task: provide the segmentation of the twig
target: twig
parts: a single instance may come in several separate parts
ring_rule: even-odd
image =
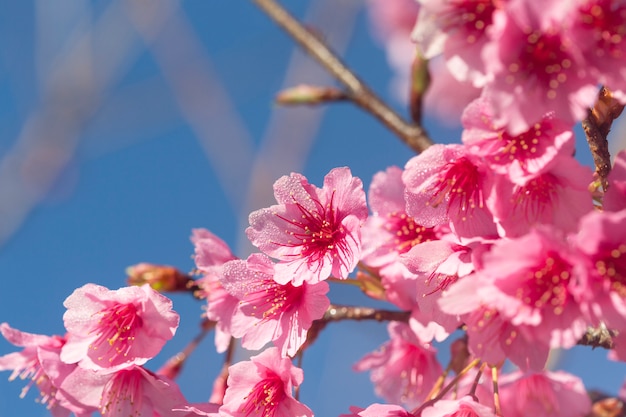
[[[373,92],[331,51],[329,47],[314,34],[300,23],[274,0],[251,0],[260,8],[293,38],[303,49],[323,66],[348,89],[350,99],[363,109],[373,115],[392,131],[404,142],[416,152],[421,152],[433,144],[425,131],[421,126],[408,123],[386,104]]]
[[[407,322],[410,316],[410,312],[406,311],[402,311],[382,310],[374,308],[351,306],[331,305],[320,320],[328,323],[346,320],[354,320],[358,321],[365,320],[375,320],[380,322],[385,321],[396,321]]]

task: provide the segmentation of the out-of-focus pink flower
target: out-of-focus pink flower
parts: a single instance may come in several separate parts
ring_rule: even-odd
[[[314,284],[306,282],[299,286],[295,286],[289,282],[283,285],[274,280],[274,263],[264,254],[252,254],[246,261],[240,260],[230,261],[224,265],[222,285],[229,293],[239,300],[239,306],[232,318],[230,330],[235,337],[242,337],[242,345],[246,348],[254,350],[259,349],[271,341],[280,349],[282,355],[294,356],[306,339],[307,331],[311,326],[313,321],[322,317],[330,304],[327,294],[329,287],[325,281]]]
[[[162,417],[171,416],[174,409],[184,406],[187,402],[175,382],[159,376],[139,366],[133,366],[129,368],[119,370],[111,374],[102,391],[101,404],[101,414],[105,417],[149,416]]]
[[[417,406],[427,395],[442,372],[442,368],[436,357],[436,350],[414,333],[406,323],[393,322],[388,325],[390,341],[386,342],[378,351],[368,354],[353,366],[356,371],[371,371],[371,379],[375,386],[376,393],[387,401],[403,404],[410,408]]]
[[[338,417],[413,417],[415,416],[404,409],[404,408],[398,405],[388,404],[381,404],[375,403],[364,409],[359,407],[352,406],[350,409],[351,414],[343,414]]]
[[[517,371],[499,378],[499,390],[503,415],[510,417],[524,417],[528,416],[539,417],[565,416],[572,417],[580,417],[587,416],[591,409],[591,401],[581,380],[577,377],[562,371],[558,372],[543,371],[539,373],[525,373]]]
[[[609,187],[607,191],[605,192],[603,200],[603,209],[606,211],[620,211],[626,208],[626,150],[620,152],[616,155],[613,167],[608,177]]]
[[[626,209],[618,212],[591,212],[581,220],[579,232],[573,236],[576,247],[582,252],[581,263],[587,269],[588,290],[581,294],[583,300],[582,304],[590,318],[596,324],[605,323],[608,327],[621,333],[626,333]],[[626,347],[618,343],[620,350]]]
[[[9,380],[17,378],[30,380],[19,397],[24,397],[33,385],[37,387],[40,393],[38,401],[45,405],[54,417],[67,417],[71,412],[80,417],[85,416],[90,416],[97,408],[82,403],[60,387],[61,382],[73,372],[77,366],[61,362],[59,355],[65,339],[59,336],[50,336],[27,333],[10,327],[7,323],[0,323],[0,332],[6,340],[17,346],[24,347],[22,351],[0,356],[0,371],[12,370]]]
[[[361,179],[353,177],[348,167],[332,169],[324,178],[324,185],[321,189],[309,184],[305,177],[296,173],[280,178],[274,185],[275,198],[279,204],[253,212],[249,215],[250,227],[245,231],[251,242],[266,254],[281,261],[275,266],[275,280],[283,285],[290,281],[297,287],[304,282],[315,283],[327,279],[331,274],[337,278],[346,278],[358,263],[361,253],[360,227],[367,217],[368,213]]]
[[[178,326],[179,320],[178,314],[172,310],[172,301],[155,291],[147,284],[140,287],[125,287],[118,290],[111,290],[95,284],[87,284],[76,290],[65,300],[64,305],[67,309],[63,317],[65,326],[68,331],[67,341],[61,352],[61,359],[67,363],[78,363],[82,368],[101,371],[106,370],[110,372],[136,364],[143,364],[158,353],[167,340],[172,338]]]
[[[221,353],[227,350],[231,340],[230,328],[232,316],[237,306],[238,300],[222,288],[220,280],[224,263],[238,258],[232,253],[228,245],[221,239],[206,229],[193,229],[191,239],[195,249],[195,262],[198,269],[203,275],[197,282],[207,300],[208,305],[206,313],[208,319],[216,322],[215,337],[215,344],[217,352]]]
[[[449,223],[454,233],[461,237],[475,237],[495,235],[496,230],[491,214],[484,203],[488,194],[490,172],[485,165],[462,145],[433,145],[421,154],[408,161],[402,176],[406,189],[407,213],[419,224],[428,227]]]
[[[496,417],[492,409],[475,401],[471,396],[466,396],[456,400],[440,400],[423,410],[420,417]]]
[[[247,417],[253,415],[277,417],[312,417],[313,413],[308,407],[293,398],[293,390],[303,382],[303,370],[293,365],[290,359],[282,357],[278,349],[273,346],[256,356],[251,357],[251,361],[243,361],[229,367],[228,387],[224,399],[224,403],[219,410],[221,416],[240,417]]]

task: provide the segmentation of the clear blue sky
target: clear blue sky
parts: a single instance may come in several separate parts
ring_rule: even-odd
[[[393,164],[401,166],[414,154],[369,116],[347,104],[335,104],[324,109],[279,109],[271,103],[275,93],[282,88],[288,67],[294,61],[290,84],[313,82],[333,84],[315,64],[294,51],[293,43],[248,1],[218,0],[187,0],[177,3],[181,10],[168,10],[157,2],[121,2],[69,0],[0,3],[0,272],[3,284],[0,294],[0,319],[23,331],[46,334],[63,333],[63,300],[76,288],[90,281],[113,289],[124,285],[126,266],[143,261],[174,265],[187,272],[193,268],[192,247],[188,239],[192,228],[205,227],[224,238],[242,258],[250,252],[243,233],[248,211],[271,204],[271,185],[276,178],[297,169],[318,185],[330,168],[348,165],[367,185],[374,173]],[[331,325],[304,358],[305,380],[300,397],[321,417],[346,413],[350,405],[366,406],[375,400],[367,374],[352,374],[351,364],[385,340],[385,325],[350,323]],[[293,12],[319,25],[330,43],[343,50],[349,64],[391,103],[388,86],[391,75],[382,50],[372,40],[360,0],[284,1]],[[564,356],[562,366],[588,378],[588,386],[615,392],[624,379],[624,364],[607,363],[603,350],[578,349]],[[221,364],[210,335],[198,349],[178,382],[189,401],[206,401]],[[179,295],[173,302],[182,319],[176,338],[148,366],[155,369],[184,346],[196,333],[203,304]],[[0,417],[50,414],[34,401],[36,388],[23,401],[18,398],[23,382],[6,382],[9,373],[0,374]],[[429,120],[426,126],[439,142],[458,142],[460,133]],[[333,302],[358,304],[364,300],[353,288],[332,288]],[[14,351],[13,346],[0,339],[0,355]]]

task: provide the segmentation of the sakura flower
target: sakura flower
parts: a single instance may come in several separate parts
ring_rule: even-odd
[[[112,373],[103,388],[100,408],[101,414],[106,417],[149,416],[164,417],[173,415],[173,410],[178,409],[187,403],[177,385],[172,381],[157,375],[139,366],[134,365],[126,369],[122,369]]]
[[[15,352],[0,357],[0,371],[13,370],[8,380],[13,380],[18,377],[29,380],[28,384],[22,391],[20,397],[24,397],[34,384],[40,392],[39,402],[45,405],[54,417],[67,417],[71,412],[80,417],[91,415],[97,408],[80,402],[69,393],[61,388],[60,384],[76,369],[76,365],[72,365],[61,362],[59,355],[62,347],[65,343],[65,339],[58,336],[49,336],[27,333],[12,328],[6,323],[0,323],[0,332],[10,343],[25,348],[20,352]]]
[[[312,284],[305,282],[296,287],[289,282],[283,285],[274,281],[274,263],[264,254],[251,254],[247,261],[239,260],[231,261],[225,264],[222,281],[223,286],[228,292],[239,300],[239,307],[233,314],[230,330],[235,337],[243,337],[242,344],[247,349],[260,349],[271,340],[280,350],[282,355],[294,356],[306,339],[307,331],[311,326],[313,321],[322,317],[330,303],[326,294],[329,288],[326,282]]]
[[[518,184],[523,184],[529,179],[541,172],[557,155],[572,156],[574,151],[574,144],[573,133],[567,124],[554,117],[554,113],[548,113],[526,131],[516,135],[511,135],[501,126],[497,126],[494,121],[492,105],[488,97],[482,96],[471,103],[465,110],[462,117],[462,121],[464,128],[462,139],[465,144],[470,147],[472,153],[484,158],[493,171],[502,175],[506,175],[511,182]]]
[[[251,415],[256,415],[266,417],[298,417],[313,416],[312,410],[293,398],[293,389],[299,386],[303,381],[303,371],[293,365],[290,359],[281,357],[279,349],[272,347],[255,356],[251,357],[250,361],[242,361],[230,367],[224,403],[219,410],[221,416],[238,417],[247,417]]]
[[[538,3],[520,0],[512,0],[507,2],[505,7],[494,12],[490,34],[491,41],[484,46],[481,57],[487,70],[493,77],[483,93],[493,99],[496,124],[506,126],[506,130],[514,136],[526,131],[550,111],[554,111],[557,118],[569,123],[584,119],[587,110],[594,102],[598,91],[596,78],[586,70],[587,63],[576,43],[571,40],[569,30],[564,24],[576,2],[561,2],[555,1]]]
[[[391,340],[383,345],[379,351],[368,354],[353,366],[356,371],[371,370],[371,379],[376,388],[376,394],[388,401],[403,404],[410,408],[415,407],[423,401],[442,372],[442,368],[436,358],[436,350],[422,340],[411,329],[406,323],[394,322],[387,325]]]
[[[413,217],[414,221],[426,227],[431,227],[449,222],[454,233],[461,237],[489,236],[496,233],[492,217],[485,205],[489,183],[489,171],[480,160],[471,155],[465,147],[460,145],[435,145],[407,162],[402,178],[406,188],[407,214]]]
[[[540,359],[549,348],[568,348],[575,345],[586,329],[586,321],[580,305],[580,294],[585,292],[584,275],[576,255],[565,243],[554,229],[543,228],[534,230],[521,238],[497,241],[490,251],[483,256],[482,265],[474,274],[456,282],[444,294],[439,302],[442,310],[451,314],[470,314],[463,319],[468,325],[469,345],[494,351],[496,347],[485,344],[488,335],[494,341],[499,341],[500,348],[520,367],[541,367]],[[487,352],[472,352],[478,356]],[[524,352],[531,344],[532,348]]]
[[[522,417],[527,416],[546,417],[559,416],[580,417],[587,416],[591,409],[591,401],[581,380],[577,377],[562,371],[558,372],[543,371],[536,373],[524,373],[519,370],[510,374],[502,376],[499,381],[499,391],[503,413],[508,417]]]
[[[230,328],[232,315],[236,308],[238,300],[222,288],[220,281],[223,265],[227,262],[238,258],[232,253],[228,245],[221,239],[206,229],[193,229],[191,240],[195,248],[195,262],[198,269],[203,275],[200,279],[196,281],[207,300],[208,305],[206,313],[208,319],[216,322],[215,343],[217,352],[221,353],[227,350],[231,339]]]
[[[266,254],[280,261],[276,266],[274,279],[281,284],[291,282],[298,287],[304,282],[315,283],[327,279],[331,274],[337,278],[346,278],[355,267],[360,257],[361,251],[360,227],[367,217],[368,212],[361,180],[352,176],[348,167],[332,169],[324,178],[324,185],[321,189],[309,184],[305,177],[296,173],[280,178],[274,185],[274,194],[279,204],[253,212],[249,215],[250,227],[245,231],[251,242]]]
[[[338,417],[413,417],[413,415],[400,406],[391,404],[377,404],[372,404],[364,409],[355,406],[350,407],[351,414],[343,414]]]
[[[616,155],[613,167],[608,177],[609,187],[607,191],[605,192],[603,200],[603,209],[606,211],[618,211],[626,209],[626,150],[620,152]]]
[[[421,417],[496,417],[492,409],[475,401],[471,396],[466,396],[456,400],[439,400],[432,405],[424,409],[421,414]]]
[[[533,227],[539,224],[552,225],[563,231],[571,231],[576,230],[580,218],[594,208],[589,192],[588,187],[592,180],[592,171],[587,167],[582,165],[570,156],[562,156],[554,159],[542,170],[522,184],[514,184],[508,178],[500,176],[495,178],[494,185],[487,200],[487,205],[492,213],[497,224],[500,236],[515,237],[525,234]]]
[[[64,305],[67,309],[63,319],[68,333],[68,340],[61,350],[61,359],[67,363],[77,363],[85,369],[113,371],[136,364],[143,364],[158,353],[167,340],[172,338],[178,326],[179,316],[172,309],[172,301],[155,291],[147,284],[140,287],[125,287],[118,290],[111,290],[95,284],[87,284],[76,290],[65,300]]]
[[[581,263],[586,266],[589,290],[582,294],[583,304],[594,323],[604,322],[610,328],[622,333],[626,331],[626,209],[618,212],[591,212],[581,220],[579,232],[573,237],[576,247],[582,252]]]

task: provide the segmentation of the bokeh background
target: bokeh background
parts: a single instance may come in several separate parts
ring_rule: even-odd
[[[272,182],[294,170],[305,174],[314,185],[333,167],[347,166],[368,185],[373,174],[391,165],[403,166],[413,153],[369,115],[346,103],[314,108],[278,108],[272,100],[278,90],[300,83],[336,85],[324,70],[294,47],[294,43],[248,0],[127,0],[123,1],[35,0],[18,2],[0,0],[0,321],[27,332],[62,335],[63,300],[76,288],[90,281],[113,289],[125,285],[125,267],[142,261],[172,265],[189,272],[194,267],[189,239],[192,228],[205,227],[222,237],[243,258],[252,250],[244,236],[249,211],[272,204]],[[304,358],[305,381],[300,396],[319,416],[332,416],[347,412],[350,405],[366,406],[376,400],[367,374],[352,373],[351,364],[386,340],[386,325],[374,323],[332,323]],[[288,9],[316,29],[365,81],[403,114],[407,114],[390,83],[394,76],[383,47],[373,35],[363,0],[284,1]],[[555,366],[583,376],[588,387],[615,394],[624,380],[626,366],[607,361],[605,351],[577,348],[560,356]],[[223,358],[214,351],[212,333],[192,356],[178,381],[189,401],[207,401]],[[198,333],[203,304],[187,296],[174,296],[174,307],[183,317],[176,338],[147,366],[156,370]],[[7,382],[8,371],[0,375],[0,417],[50,415],[46,408],[36,403],[36,387],[23,399],[18,398],[25,382]],[[451,112],[445,120],[427,117],[424,125],[438,142],[459,141],[458,115]],[[331,298],[336,303],[357,304],[367,301],[354,288],[332,287]],[[0,356],[17,349],[0,339]],[[585,163],[591,163],[582,141],[578,153]]]

